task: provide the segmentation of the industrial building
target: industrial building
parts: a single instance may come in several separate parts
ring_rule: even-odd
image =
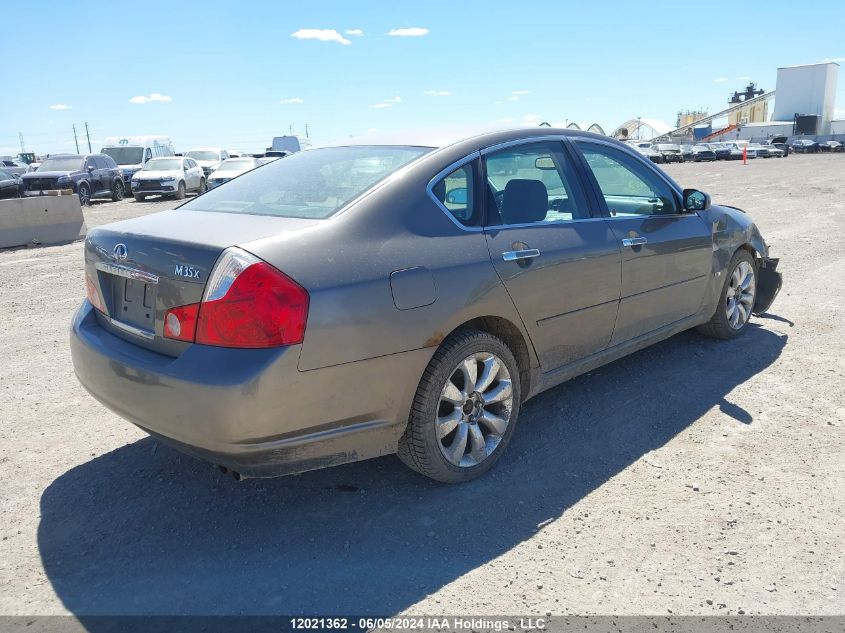
[[[671,140],[675,142],[716,141],[739,139],[759,141],[779,136],[791,137],[805,135],[824,140],[845,135],[845,119],[834,120],[839,64],[834,61],[815,64],[792,66],[778,68],[776,88],[768,93],[751,82],[743,91],[734,92],[728,99],[727,108],[711,115],[701,111],[679,112],[675,129],[655,119],[639,117],[629,120],[614,129],[612,136],[624,140],[636,139],[647,140]]]

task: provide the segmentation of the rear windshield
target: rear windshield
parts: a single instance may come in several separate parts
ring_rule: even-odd
[[[50,158],[44,161],[39,168],[39,171],[45,172],[56,171],[66,171],[70,172],[82,170],[84,162],[84,157],[74,156],[67,157],[60,157]]]
[[[185,153],[185,157],[190,157],[196,160],[212,161],[216,161],[220,160],[220,156],[219,152],[215,151],[207,150],[193,150]]]
[[[256,166],[256,162],[255,159],[233,159],[224,161],[216,171],[227,171],[232,170],[241,171],[246,169],[250,169]]]
[[[141,147],[104,147],[101,152],[111,157],[119,165],[133,165],[142,163],[144,149]]]
[[[327,218],[387,176],[431,149],[422,147],[372,146],[354,146],[303,151],[248,172],[224,186],[214,189],[180,207],[194,211],[211,211],[299,218]]]
[[[163,171],[180,170],[182,167],[182,158],[160,158],[158,159],[152,159],[147,162],[143,168],[144,171]]]

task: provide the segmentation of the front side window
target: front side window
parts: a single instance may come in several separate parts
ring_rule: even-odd
[[[474,202],[474,183],[473,168],[474,162],[460,167],[443,178],[433,187],[432,192],[442,205],[457,221],[466,226],[477,224],[476,206]]]
[[[597,182],[605,201],[611,217],[671,214],[678,213],[673,191],[667,184],[646,166],[638,163],[636,159],[615,148],[576,140]]]
[[[543,142],[509,148],[484,156],[488,200],[487,207],[487,225],[506,225],[569,221],[589,217],[586,205],[575,183],[576,179],[574,171],[558,142]]]

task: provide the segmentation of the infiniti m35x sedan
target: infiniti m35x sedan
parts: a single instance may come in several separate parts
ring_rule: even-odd
[[[756,226],[742,210],[712,205],[706,193],[681,187],[635,150],[605,137],[574,131],[541,128],[485,134],[446,146],[351,146],[308,150],[257,168],[170,211],[119,222],[89,232],[85,245],[87,297],[75,315],[70,338],[77,378],[100,402],[152,435],[239,477],[267,477],[395,453],[414,470],[442,482],[465,482],[487,471],[506,450],[525,400],[568,379],[694,326],[708,336],[729,340],[743,333],[752,314],[767,310],[781,286],[781,277]]]

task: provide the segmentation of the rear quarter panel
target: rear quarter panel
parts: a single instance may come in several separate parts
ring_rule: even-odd
[[[507,318],[524,333],[524,328],[491,263],[483,232],[462,231],[426,195],[425,186],[438,167],[405,176],[377,189],[341,213],[298,236],[282,235],[242,245],[301,283],[310,293],[309,316],[298,369],[309,370],[423,348],[434,350],[451,331],[474,317],[493,315]],[[427,305],[401,310],[396,307],[390,284],[391,272],[420,266],[431,272],[436,299]]]

